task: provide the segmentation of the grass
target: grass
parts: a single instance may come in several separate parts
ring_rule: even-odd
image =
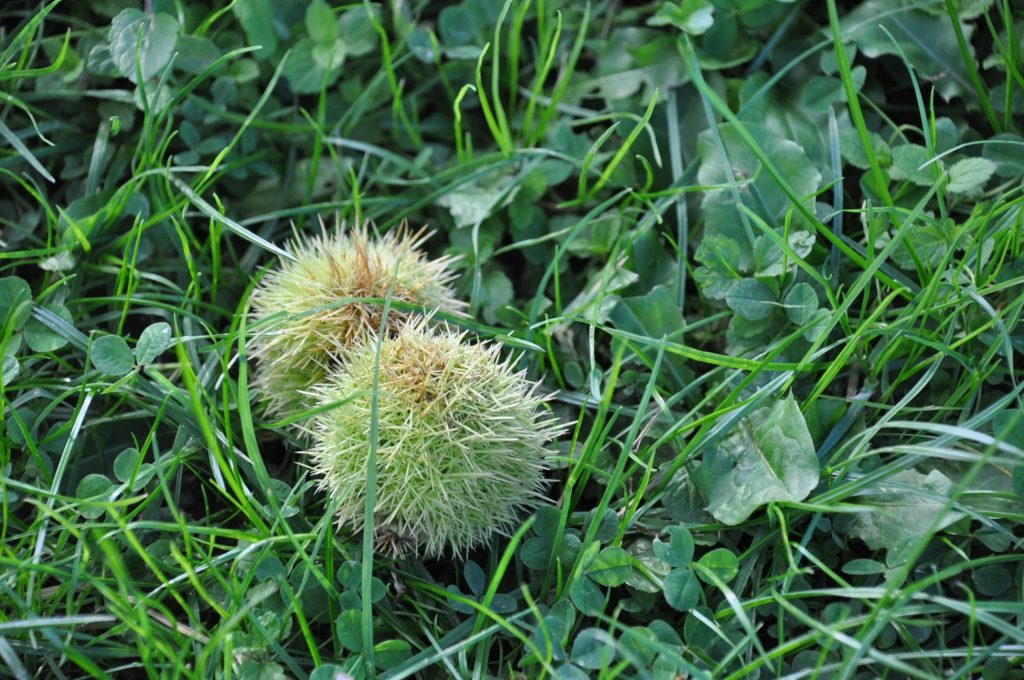
[[[1022,678],[1024,467],[1024,224],[1020,11],[1009,1],[766,3],[742,10],[711,2],[619,5],[541,1],[435,3],[153,3],[10,3],[0,10],[0,356],[0,677],[336,678],[341,677]],[[389,233],[404,222],[433,228],[430,256],[457,256],[457,292],[470,312],[436,317],[493,343],[552,394],[551,412],[563,426],[544,504],[505,535],[457,560],[375,555],[371,533],[339,529],[334,519],[342,500],[324,495],[303,457],[302,415],[277,420],[254,388],[252,293],[295,234],[317,234],[320,216]],[[419,309],[390,295],[341,301],[409,314]],[[374,512],[376,466],[371,467],[365,515]],[[130,26],[119,40],[108,32],[115,15]],[[378,455],[376,420],[371,417],[370,462]]]

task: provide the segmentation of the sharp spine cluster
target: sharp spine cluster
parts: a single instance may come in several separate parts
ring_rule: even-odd
[[[453,295],[451,258],[428,260],[419,249],[429,234],[401,229],[374,240],[364,228],[296,240],[287,248],[295,260],[284,260],[260,282],[252,297],[252,355],[258,360],[253,385],[270,418],[288,417],[341,401],[342,405],[317,412],[302,427],[313,442],[307,453],[309,465],[320,477],[320,486],[336,502],[338,526],[358,530],[363,523],[372,422],[371,412],[376,374],[377,420],[375,540],[378,551],[397,557],[412,553],[430,556],[462,555],[498,534],[507,534],[521,513],[543,501],[544,474],[554,455],[548,444],[562,429],[554,417],[544,414],[547,397],[500,353],[500,345],[468,342],[465,334],[431,325],[433,309],[459,313],[466,306]],[[430,309],[427,316],[392,308],[386,319],[378,364],[377,347],[385,297]]]
[[[419,248],[430,235],[423,230],[411,234],[403,227],[373,240],[364,227],[345,232],[340,229],[329,235],[324,227],[319,236],[295,239],[287,249],[295,260],[282,260],[279,267],[267,273],[253,292],[251,322],[257,327],[251,343],[252,356],[258,361],[252,386],[272,419],[297,415],[312,406],[302,393],[328,373],[344,350],[363,337],[377,332],[381,321],[382,305],[360,301],[364,298],[384,299],[390,294],[393,300],[415,304],[431,310],[459,312],[466,306],[456,298],[451,285],[455,275],[449,268],[452,258],[428,259]],[[388,332],[398,328],[412,313],[392,308],[388,318]]]
[[[395,555],[406,549],[431,556],[465,553],[497,534],[509,533],[521,511],[536,506],[542,499],[544,472],[553,456],[547,445],[560,429],[556,420],[541,409],[549,397],[538,393],[538,387],[499,356],[500,346],[465,343],[465,335],[444,328],[432,330],[423,319],[406,323],[394,337],[382,339],[377,388],[377,487],[375,524],[378,546]],[[362,526],[365,497],[365,477],[369,451],[376,340],[371,338],[346,351],[340,368],[311,390],[321,404],[351,398],[344,406],[320,413],[309,421],[315,444],[308,452],[311,468],[321,476],[320,486],[336,500],[339,525],[356,529]]]

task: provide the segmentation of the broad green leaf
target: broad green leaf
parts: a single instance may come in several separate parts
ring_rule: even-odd
[[[683,323],[682,313],[673,296],[666,287],[660,285],[641,296],[621,298],[609,317],[616,327],[624,331],[655,340],[667,339],[673,342],[680,342]],[[675,386],[680,389],[686,386],[692,378],[692,372],[680,356],[666,354],[663,359],[663,363]],[[643,353],[652,362],[658,352],[655,348],[646,348]]]
[[[466,184],[453,191],[447,193],[437,199],[437,204],[448,209],[452,216],[456,227],[461,228],[475,226],[491,215],[493,211],[499,208],[499,202],[505,204],[511,200],[515,192],[505,196],[505,187],[509,182],[508,178],[504,178],[493,186],[480,186],[473,183]]]
[[[286,680],[287,677],[282,666],[274,662],[268,662],[264,663],[253,659],[247,659],[239,666],[238,673],[238,677],[242,680]]]
[[[996,171],[997,167],[993,161],[983,158],[973,157],[963,159],[955,163],[949,168],[947,190],[953,193],[975,193],[980,191]]]
[[[53,352],[65,346],[68,342],[67,338],[56,332],[36,318],[30,318],[26,324],[24,330],[24,337],[28,346],[35,352]],[[52,303],[43,305],[43,309],[47,310],[68,324],[73,324],[73,317],[63,304]]]
[[[602,613],[607,603],[607,599],[599,586],[589,578],[583,577],[574,580],[570,588],[569,595],[572,602],[580,612],[588,616],[596,616]]]
[[[996,174],[1001,177],[1017,177],[1024,174],[1024,138],[1016,134],[1010,133],[1003,133],[994,136],[989,144],[983,146],[983,157],[994,162],[996,166]]]
[[[742,269],[748,271],[752,263],[752,242],[736,204],[737,199],[771,225],[781,225],[791,205],[786,193],[767,172],[734,125],[726,124],[718,128],[725,154],[723,155],[711,131],[700,133],[698,144],[701,161],[697,183],[704,185],[737,185],[706,191],[702,202],[707,235],[718,234],[727,236],[739,244]],[[785,179],[793,193],[811,207],[821,176],[801,146],[760,125],[747,123],[745,129]]]
[[[341,613],[338,618],[336,628],[337,634],[337,638],[344,648],[352,652],[361,652],[363,647],[363,641],[361,625],[361,612],[357,609],[350,609]]]
[[[261,49],[254,53],[257,58],[267,60],[276,49],[278,42],[274,27],[275,17],[273,0],[236,0],[231,6],[234,13],[246,34],[248,44],[254,46],[261,46]]]
[[[690,35],[702,35],[710,29],[714,22],[714,6],[707,0],[680,0],[676,2],[664,2],[658,12],[647,21],[647,25],[656,26],[671,25]]]
[[[363,5],[344,11],[339,18],[340,31],[340,38],[344,42],[347,56],[357,57],[372,53],[378,46],[379,37],[372,23],[370,13],[379,20],[381,10],[375,4],[369,7]]]
[[[461,5],[453,3],[443,8],[440,13],[438,18],[441,41],[447,47],[455,47],[468,45],[474,42],[479,28],[476,19],[471,12]]]
[[[842,572],[849,575],[869,575],[885,573],[887,569],[885,565],[875,560],[867,559],[855,559],[842,564]]]
[[[645,593],[658,593],[662,591],[656,579],[663,579],[671,570],[672,566],[657,555],[651,540],[642,538],[631,544],[628,549],[634,560],[644,566],[645,570],[637,569],[632,571],[626,583],[633,590]],[[653,581],[648,575],[653,576]]]
[[[166,322],[159,322],[150,325],[142,331],[135,349],[135,362],[141,366],[149,363],[171,346],[172,342],[172,334],[171,327]]]
[[[114,64],[120,73],[136,84],[139,71],[146,82],[158,75],[169,62],[176,46],[179,27],[177,22],[171,15],[160,12],[149,17],[139,9],[124,9],[114,18],[108,36],[109,49]]]
[[[101,501],[106,500],[113,488],[113,482],[103,474],[88,474],[77,485],[75,496],[81,500],[92,500]],[[79,508],[80,514],[88,519],[97,519],[105,512],[105,508],[99,505],[83,506]]]
[[[806,231],[795,231],[788,236],[788,244],[793,253],[786,252],[765,234],[756,239],[754,247],[755,275],[759,277],[776,277],[793,270],[798,266],[794,254],[800,258],[805,258],[812,250],[816,239],[814,235]]]
[[[0,329],[3,325],[10,324],[13,331],[20,330],[26,323],[29,318],[32,307],[32,297],[31,290],[27,282],[16,276],[0,278]]]
[[[930,160],[931,156],[925,147],[915,144],[904,144],[892,148],[892,165],[889,172],[891,180],[906,180],[918,186],[930,186],[935,183],[932,167],[919,168]]]
[[[91,352],[92,363],[97,369],[106,374],[116,376],[122,376],[134,369],[134,357],[126,342],[120,337],[111,335],[98,337],[92,341]]]
[[[307,7],[305,15],[305,23],[308,34],[315,42],[331,44],[336,40],[339,34],[339,24],[330,6],[325,0],[313,0]]]
[[[886,550],[886,564],[893,566],[903,563],[919,541],[927,535],[930,529],[940,530],[959,520],[963,515],[959,512],[943,510],[953,486],[952,482],[938,470],[932,470],[926,475],[910,468],[898,473],[887,479],[874,485],[870,490],[856,496],[858,504],[868,507],[870,511],[856,514],[857,521],[851,532],[873,550]]]
[[[183,35],[178,37],[177,46],[178,56],[175,63],[176,67],[190,74],[199,74],[212,65],[221,55],[220,51],[214,43],[206,38],[188,35]]]
[[[933,83],[937,90],[947,101],[953,96],[973,91],[956,36],[948,18],[908,7],[902,0],[866,0],[843,18],[840,23],[844,37],[852,38],[863,55],[872,59],[888,54],[900,59],[900,49],[920,77]],[[973,24],[961,22],[961,28],[970,47]]]
[[[786,295],[783,303],[788,317],[795,325],[802,326],[809,323],[818,307],[818,299],[812,287],[808,283],[800,282],[793,286]]]
[[[129,448],[122,451],[115,460],[113,468],[114,474],[119,481],[126,483],[132,480],[133,474],[135,478],[131,486],[133,491],[143,488],[154,475],[156,471],[151,464],[141,462],[142,454],[134,448]]]
[[[612,587],[618,586],[625,582],[632,570],[631,558],[628,552],[618,546],[609,546],[602,550],[587,569],[587,575],[601,585]]]
[[[686,527],[679,525],[666,527],[665,531],[669,536],[669,542],[663,542],[657,538],[653,541],[653,550],[658,557],[674,567],[686,567],[691,563],[694,552],[694,539]]]
[[[726,302],[730,308],[743,318],[753,321],[761,320],[770,316],[777,307],[777,301],[774,292],[764,284],[754,279],[747,278],[740,281],[731,287],[726,297]]]
[[[411,647],[408,642],[401,640],[386,640],[374,645],[375,661],[376,666],[380,669],[390,669],[396,667],[406,660],[411,655]]]
[[[483,595],[487,585],[487,577],[483,570],[477,562],[470,560],[465,563],[463,571],[466,582],[473,594],[478,596]]]
[[[702,590],[699,580],[692,569],[688,567],[680,567],[672,570],[665,578],[663,584],[665,599],[672,608],[678,611],[690,611],[699,604]]]
[[[741,277],[740,271],[743,259],[738,243],[733,239],[721,234],[710,234],[703,237],[694,257],[705,266],[697,268],[694,275],[704,294],[713,299],[724,299],[729,291]]]
[[[20,365],[15,356],[9,355],[3,355],[0,366],[0,383],[6,385],[15,379],[20,372]]]
[[[739,560],[733,552],[725,548],[716,548],[703,555],[698,562],[701,567],[715,574],[717,578],[726,583],[730,582],[737,574],[739,570]],[[712,581],[698,569],[696,573],[704,580],[710,584]]]
[[[572,645],[571,658],[574,663],[584,668],[595,670],[609,667],[616,655],[616,641],[607,631],[597,628],[586,628],[576,635]]]
[[[298,94],[310,94],[320,92],[322,87],[331,87],[337,80],[340,75],[344,52],[343,47],[337,42],[326,45],[319,45],[310,38],[305,38],[294,46],[282,71],[293,91]]]
[[[317,667],[309,676],[309,680],[343,680],[352,677],[343,666],[335,664],[326,664]]]
[[[832,315],[827,309],[817,309],[811,316],[808,328],[804,331],[803,336],[808,342],[816,342],[825,333]]]
[[[487,271],[483,278],[483,289],[482,310],[484,319],[487,323],[494,324],[497,320],[496,314],[498,309],[512,301],[514,297],[513,283],[501,268],[495,268]]]
[[[783,400],[776,400],[744,417],[723,440],[711,446],[704,454],[703,462],[694,475],[694,481],[708,502],[707,510],[722,523],[734,526],[744,521],[761,505],[778,501],[802,501],[816,487],[819,477],[819,464],[807,425],[795,399],[791,395]]]

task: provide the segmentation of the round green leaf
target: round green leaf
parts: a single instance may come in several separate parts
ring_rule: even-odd
[[[776,308],[776,299],[774,293],[766,285],[755,279],[742,279],[731,287],[726,295],[726,301],[729,307],[742,317],[749,320],[761,320],[770,316]]]
[[[439,17],[439,27],[442,41],[445,46],[450,47],[460,46],[469,44],[473,41],[477,28],[476,22],[470,12],[461,5],[451,4],[441,10]]]
[[[135,349],[135,362],[142,365],[150,363],[170,346],[172,342],[172,333],[170,325],[164,322],[159,322],[150,325],[142,331]]]
[[[783,300],[786,313],[791,322],[801,327],[810,322],[818,306],[818,299],[813,289],[809,284],[802,282],[792,287]]]
[[[669,536],[669,542],[663,542],[659,539],[655,539],[653,543],[653,550],[660,559],[674,567],[687,567],[692,561],[694,550],[694,541],[690,532],[683,526],[670,526],[665,529]]]
[[[811,315],[807,329],[803,332],[803,337],[810,342],[815,342],[825,333],[828,328],[829,322],[831,315],[828,310],[822,309],[818,309]]]
[[[951,193],[969,193],[980,191],[995,172],[997,167],[994,162],[985,158],[974,157],[962,159],[950,167],[947,188]]]
[[[468,560],[464,567],[464,575],[466,582],[470,589],[475,595],[479,596],[483,594],[487,585],[487,578],[485,573],[478,563],[472,560]]]
[[[341,680],[352,676],[341,666],[334,664],[325,664],[316,668],[309,676],[309,680]]]
[[[572,647],[571,658],[574,663],[584,668],[595,670],[609,667],[615,657],[616,641],[607,631],[597,628],[587,628],[577,634]]]
[[[58,350],[68,343],[68,339],[54,331],[37,319],[32,318],[25,324],[24,336],[27,344],[35,352],[50,352]],[[43,308],[70,324],[73,322],[71,314],[62,304],[45,304]]]
[[[700,600],[701,588],[700,583],[693,571],[689,568],[676,568],[665,577],[663,587],[665,599],[672,608],[678,611],[689,611],[696,607]]]
[[[725,548],[717,548],[704,555],[698,562],[699,565],[712,572],[723,582],[727,583],[733,579],[738,572],[738,560],[735,554]],[[710,584],[711,580],[707,577],[701,574],[701,579]]]
[[[842,565],[842,572],[849,575],[865,575],[880,574],[886,572],[886,566],[882,563],[875,560],[867,559],[854,559]]]
[[[578,610],[582,613],[589,616],[595,616],[603,612],[606,602],[606,598],[598,585],[588,578],[577,578],[570,588],[570,598]]]
[[[305,23],[309,36],[318,43],[332,43],[338,37],[339,25],[330,6],[325,0],[313,0],[307,7],[305,15]]]
[[[117,457],[114,464],[113,469],[116,478],[122,482],[127,482],[131,479],[139,465],[142,454],[134,448],[128,448],[121,452]]]
[[[133,354],[124,340],[117,336],[102,336],[93,340],[91,350],[91,358],[94,366],[102,372],[109,375],[120,376],[127,374],[134,368],[134,361]]]
[[[99,501],[106,500],[113,488],[113,483],[103,474],[89,474],[80,481],[76,489],[76,497],[81,500],[90,500]],[[79,510],[80,514],[88,519],[95,519],[101,516],[106,510],[102,505],[95,504],[93,505],[83,505]]]
[[[618,586],[625,582],[632,570],[631,559],[629,553],[620,547],[610,546],[601,551],[591,564],[587,571],[587,575],[596,582],[602,585],[612,587]]]
[[[31,310],[32,295],[29,285],[19,277],[13,276],[0,278],[0,325],[10,321],[14,330],[20,330],[28,320]]]
[[[375,658],[375,662],[378,668],[383,669],[390,669],[396,667],[407,659],[411,653],[411,648],[408,642],[401,640],[386,640],[374,646]]]
[[[114,63],[120,73],[136,84],[139,70],[144,80],[149,80],[159,74],[169,62],[176,44],[179,26],[176,20],[170,15],[162,12],[148,17],[145,13],[137,9],[125,9],[114,17],[108,37],[110,53]],[[136,63],[138,53],[138,68]]]
[[[974,582],[979,592],[983,595],[989,597],[997,597],[1002,595],[1013,586],[1013,577],[1009,571],[1002,565],[997,564],[979,568],[974,573]]]
[[[361,625],[361,612],[357,609],[351,609],[345,611],[340,614],[337,620],[337,638],[346,649],[357,653],[362,651],[363,643]]]

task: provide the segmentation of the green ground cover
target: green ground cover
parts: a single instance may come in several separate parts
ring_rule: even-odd
[[[25,678],[743,678],[1024,678],[1024,398],[1024,138],[1024,14],[1013,0],[688,0],[640,3],[557,0],[426,2],[72,0],[2,3],[0,19],[0,677]],[[544,411],[560,423],[542,506],[468,554],[438,558],[375,552],[373,542],[332,520],[339,501],[325,496],[305,457],[304,415],[270,418],[253,381],[251,294],[295,234],[317,235],[322,219],[385,234],[406,223],[430,227],[429,257],[455,256],[453,288],[467,310],[434,317],[494,344],[551,397]],[[361,303],[392,309],[389,296]]]

